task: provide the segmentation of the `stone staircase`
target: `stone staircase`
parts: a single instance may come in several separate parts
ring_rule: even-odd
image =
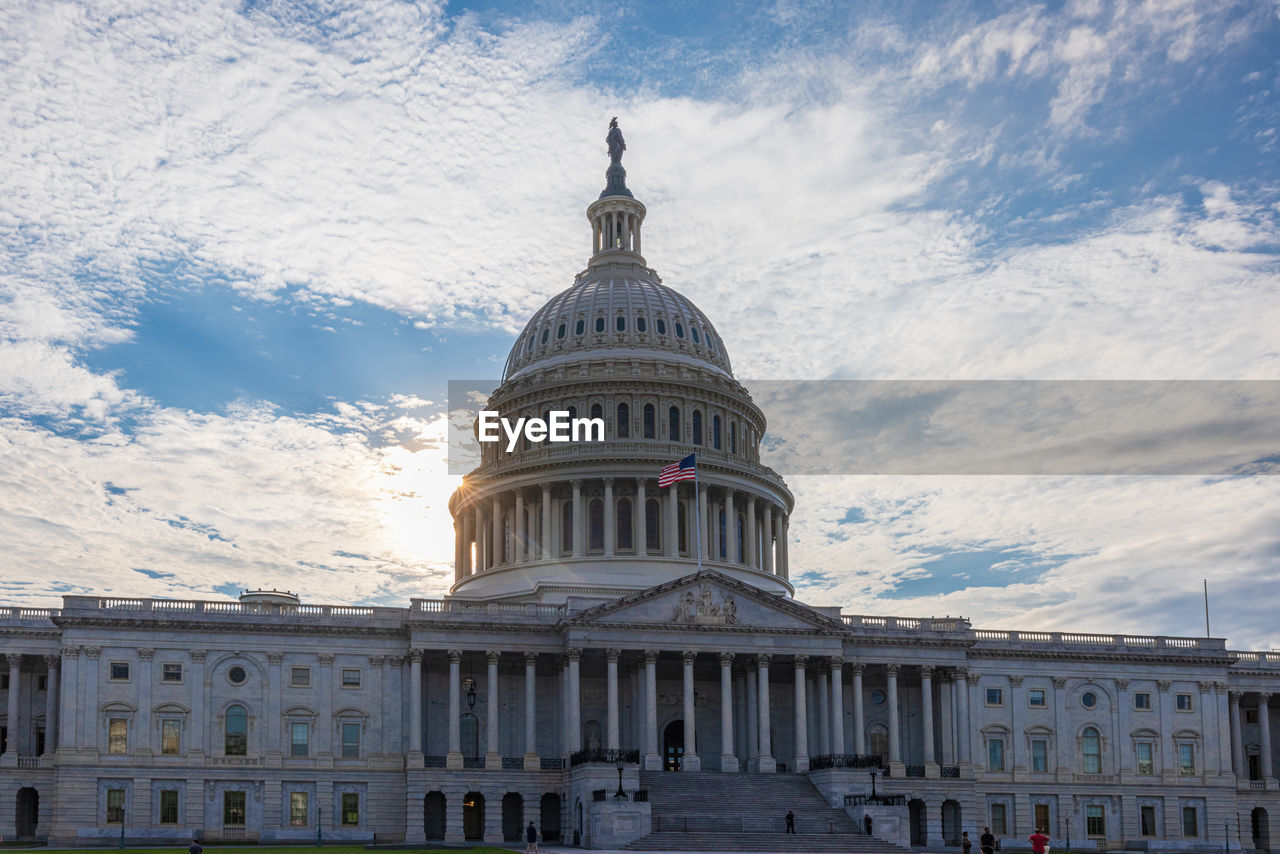
[[[855,821],[842,809],[832,808],[805,775],[785,774],[768,775],[746,774],[641,772],[640,787],[647,789],[652,811],[652,833],[626,846],[629,850],[696,851],[843,852],[850,854],[889,854],[906,850],[862,834]],[[785,834],[785,816],[788,810],[794,811],[797,834]]]

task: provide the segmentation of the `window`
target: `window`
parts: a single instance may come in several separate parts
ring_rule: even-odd
[[[125,790],[120,788],[115,788],[106,790],[106,822],[118,824],[124,821]]]
[[[1096,708],[1098,701],[1097,695],[1091,691],[1086,691],[1081,696],[1081,704],[1086,709],[1092,709]]]
[[[622,498],[616,504],[616,529],[617,550],[622,551],[631,551],[633,547],[632,503],[630,499]]]
[[[1034,804],[1034,827],[1035,831],[1040,833],[1049,834],[1050,826],[1050,809],[1048,804],[1040,803]]]
[[[307,792],[294,791],[289,793],[289,822],[292,827],[307,826],[309,815],[309,796]]]
[[[467,713],[460,718],[460,747],[465,758],[479,758],[478,718],[475,714]]]
[[[358,669],[342,669],[342,686],[345,688],[353,688],[360,687],[361,683],[361,671]]]
[[[0,674],[0,690],[8,691],[10,687],[10,681],[8,673],[3,673],[5,674]]]
[[[1153,744],[1149,742],[1141,742],[1136,745],[1137,761],[1137,774],[1141,776],[1154,776],[1153,748]]]
[[[129,679],[130,671],[130,667],[128,662],[111,662],[110,667],[110,673],[109,678],[113,681],[125,681]]]
[[[630,434],[630,416],[629,405],[626,403],[619,403],[617,407],[617,423],[616,430],[618,438],[629,438]]]
[[[604,552],[604,506],[602,501],[598,499],[592,499],[588,506],[589,538],[588,550],[595,552]]]
[[[646,404],[643,408],[643,438],[648,439],[652,439],[656,438],[655,411],[653,404]]]
[[[660,509],[659,502],[655,499],[647,499],[645,511],[645,532],[646,550],[652,552],[659,551],[661,547],[660,536]]]
[[[1000,688],[987,688],[985,692],[986,701],[986,705],[991,706],[999,706],[1003,705],[1003,690]]]
[[[872,703],[876,705],[882,705],[886,702],[887,696],[883,688],[874,688],[871,693],[870,698]]]
[[[888,732],[886,727],[881,724],[872,724],[867,731],[867,743],[871,755],[880,757],[882,761],[887,760],[888,754]]]
[[[1134,695],[1134,709],[1141,710],[1149,711],[1151,708],[1151,695],[1147,692],[1136,692]]]
[[[358,793],[343,793],[341,797],[341,824],[345,827],[354,827],[359,825],[359,797]]]
[[[988,771],[1000,772],[1005,770],[1004,753],[1004,749],[1005,745],[1003,739],[990,739],[988,742]]]
[[[1038,739],[1032,741],[1031,745],[1032,751],[1032,766],[1031,770],[1034,772],[1044,773],[1048,770],[1047,766],[1048,744],[1047,740]]]
[[[1257,724],[1259,719],[1258,716],[1258,708],[1251,708],[1245,710],[1244,722],[1248,724]]]
[[[656,329],[659,335],[666,335],[666,324],[664,319],[658,318],[656,321]]]
[[[1046,697],[1044,689],[1030,689],[1028,693],[1028,705],[1032,707],[1045,707],[1046,703]]]
[[[1192,699],[1192,695],[1187,693],[1181,693],[1176,695],[1176,703],[1175,707],[1178,712],[1189,712],[1193,711]]]
[[[38,675],[36,678],[36,690],[39,692],[43,692],[47,691],[48,685],[48,679],[47,675]]]
[[[244,827],[246,817],[246,793],[242,791],[225,791],[223,801],[223,826]]]
[[[675,326],[676,337],[679,339],[683,339],[685,337],[683,325],[676,321]]]
[[[626,332],[626,317],[622,315],[618,315],[615,321],[615,327],[617,332]]]
[[[647,328],[646,319],[642,316],[636,318],[636,330],[641,333],[646,332]]]
[[[161,754],[166,755],[178,755],[180,751],[181,722],[176,719],[163,719],[161,725]]]
[[[242,685],[246,682],[247,678],[246,670],[241,666],[238,665],[230,667],[227,674],[228,681],[232,684],[237,686]]]
[[[36,728],[36,749],[35,751],[37,755],[42,755],[46,752],[45,743],[45,738],[46,732],[45,728],[41,726]]]
[[[566,324],[562,322],[558,325],[556,338],[559,340],[565,338],[567,333],[567,329]]]
[[[310,687],[310,669],[307,667],[291,667],[291,687]]]
[[[178,825],[179,807],[179,790],[161,790],[159,804],[160,810],[159,823],[163,825]]]
[[[114,755],[123,755],[127,753],[127,736],[128,724],[125,718],[111,718],[108,723],[108,753]]]
[[[181,683],[183,672],[182,664],[178,663],[166,663],[162,665],[162,682],[169,683]]]
[[[991,817],[990,826],[993,834],[997,836],[1007,835],[1007,829],[1006,808],[1004,803],[991,803],[990,808]]]
[[[1140,835],[1146,837],[1152,837],[1157,836],[1156,809],[1153,805],[1144,805],[1140,807]]]
[[[1093,727],[1087,727],[1082,734],[1081,744],[1082,754],[1082,771],[1087,774],[1096,774],[1101,773],[1101,743],[1100,735],[1097,729]]]
[[[1193,776],[1196,774],[1195,761],[1195,751],[1194,744],[1188,743],[1181,743],[1178,745],[1180,776]]]
[[[342,758],[355,759],[360,758],[360,736],[361,726],[357,723],[343,723],[341,729],[342,740],[341,751]]]
[[[545,345],[549,338],[549,334],[550,330],[544,328],[541,335],[540,342],[541,344]]]
[[[603,419],[603,408],[600,403],[596,403],[591,406],[590,415],[591,419]]]
[[[309,756],[309,735],[310,727],[308,723],[296,721],[290,724],[290,756],[296,758],[305,758]]]
[[[6,725],[0,724],[0,755],[8,751],[8,728]]]
[[[715,450],[721,450],[721,420],[719,415],[714,415],[712,423],[712,445]]]
[[[669,410],[669,441],[677,442],[680,441],[680,415],[678,407],[672,406]]]
[[[692,417],[693,444],[702,445],[702,418],[700,410],[694,410]]]
[[[1182,836],[1189,838],[1194,838],[1199,836],[1198,829],[1198,810],[1193,806],[1184,806],[1182,809]]]
[[[575,335],[582,335],[585,330],[585,323],[584,319],[579,318],[576,322],[575,329]]]
[[[247,740],[248,716],[245,707],[237,704],[228,708],[225,718],[224,733],[224,756],[247,756]]]
[[[1101,805],[1087,805],[1085,810],[1086,814],[1086,835],[1089,837],[1105,837],[1106,831],[1104,810]]]
[[[695,344],[700,342],[699,330],[695,327],[691,327],[691,335],[692,339]]]

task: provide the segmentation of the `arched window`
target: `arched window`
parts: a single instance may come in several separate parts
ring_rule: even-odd
[[[605,330],[605,319],[602,317],[597,317],[595,323],[595,333],[603,333]]]
[[[596,403],[591,406],[590,417],[594,419],[603,419],[603,409],[601,403]]]
[[[548,341],[550,329],[545,327],[542,332],[541,339],[541,344],[545,345]]]
[[[873,724],[867,728],[866,735],[867,744],[870,755],[880,757],[881,763],[887,763],[889,752],[888,728],[881,724]]]
[[[645,527],[646,549],[651,552],[661,551],[660,506],[658,500],[650,498],[646,501],[645,514]]]
[[[719,450],[721,449],[721,420],[719,415],[713,416],[712,443],[714,449]]]
[[[696,445],[702,445],[702,418],[700,410],[695,410],[692,414],[692,423],[693,443]]]
[[[672,406],[669,410],[669,440],[675,442],[680,441],[680,413],[678,407]]]
[[[585,330],[585,323],[584,319],[579,318],[576,322],[575,329],[575,335],[582,335]]]
[[[626,318],[623,314],[616,317],[615,326],[618,332],[626,332]]]
[[[632,522],[632,502],[627,497],[617,500],[616,511],[616,527],[617,551],[629,551],[633,549]]]
[[[629,438],[630,432],[630,416],[629,405],[626,403],[619,403],[617,407],[617,423],[616,430],[618,438]]]
[[[736,422],[731,422],[729,429],[729,446],[730,453],[735,454],[737,453],[736,433]]]
[[[559,325],[557,331],[557,339],[562,339],[566,337],[566,324],[562,322]]]
[[[656,322],[656,329],[658,334],[662,335],[666,335],[666,325],[664,319],[660,318],[657,318],[655,324]]]
[[[563,500],[562,505],[561,534],[561,551],[565,554],[571,553],[573,548],[573,505],[571,500]]]
[[[247,740],[248,716],[245,707],[237,704],[229,707],[226,712],[224,730],[224,756],[247,756]]]
[[[570,404],[567,408],[568,416],[571,421],[577,418],[577,413],[576,406]],[[549,413],[548,418],[549,420]]]
[[[636,317],[636,330],[642,333],[646,332],[647,328],[646,319],[642,316]]]
[[[695,327],[691,327],[691,335],[692,339],[695,344],[700,343],[700,338],[698,329]]]
[[[464,757],[474,759],[479,757],[479,728],[477,715],[470,713],[464,713],[460,719],[460,746]]]
[[[1083,772],[1087,774],[1094,774],[1101,773],[1101,743],[1100,735],[1097,729],[1093,727],[1088,727],[1083,731],[1081,742]]]
[[[676,337],[680,339],[684,339],[684,329],[682,323],[676,322],[675,327]]]
[[[656,436],[655,409],[652,404],[646,404],[643,408],[643,438],[648,439],[654,439]]]
[[[603,502],[599,499],[593,499],[589,505],[589,550],[593,552],[602,552],[604,548],[604,509]]]

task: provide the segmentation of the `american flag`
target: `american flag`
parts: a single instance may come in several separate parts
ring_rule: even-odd
[[[677,462],[666,466],[661,469],[659,475],[658,486],[662,488],[683,480],[691,480],[696,478],[695,454],[691,454]]]

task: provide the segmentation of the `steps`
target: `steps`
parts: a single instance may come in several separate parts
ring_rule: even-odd
[[[887,854],[905,850],[861,833],[855,821],[842,809],[832,808],[806,776],[789,774],[764,775],[745,774],[641,772],[641,787],[647,789],[652,811],[652,834],[626,846],[631,850],[698,851],[847,852],[854,854]],[[797,834],[785,834],[785,816],[788,810],[794,811]]]

